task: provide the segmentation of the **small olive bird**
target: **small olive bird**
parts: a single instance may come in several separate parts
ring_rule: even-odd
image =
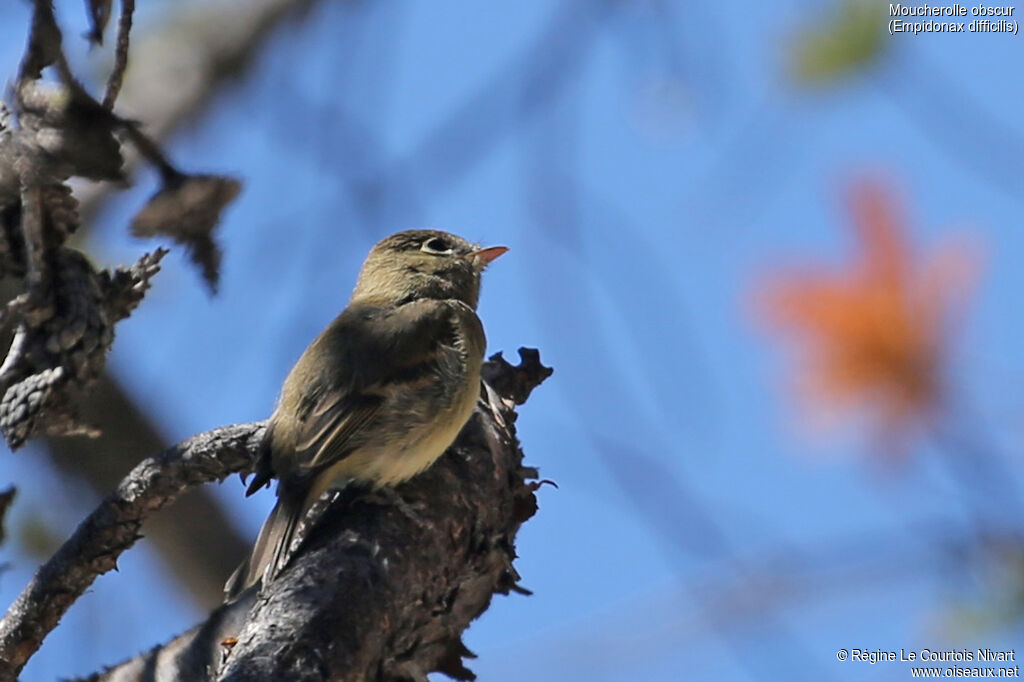
[[[378,487],[396,485],[429,467],[452,443],[472,413],[479,395],[480,373],[486,342],[482,325],[476,313],[482,269],[508,250],[504,247],[480,248],[453,234],[432,230],[411,230],[389,236],[371,248],[347,307],[307,348],[287,377],[265,433],[255,477],[245,494],[250,495],[276,477],[278,502],[263,526],[251,554],[230,578],[224,589],[229,600],[257,582],[273,580],[288,563],[297,526],[323,492],[355,482]]]

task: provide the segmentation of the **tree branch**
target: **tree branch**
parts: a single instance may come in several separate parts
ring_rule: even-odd
[[[472,655],[461,642],[464,629],[487,608],[494,593],[523,592],[513,567],[515,534],[522,523],[536,512],[536,470],[524,466],[515,435],[513,406],[550,373],[534,354],[520,352],[525,360],[516,368],[496,358],[489,362],[487,376],[498,385],[520,389],[514,399],[486,386],[475,415],[446,454],[428,470],[390,493],[348,489],[339,494],[315,525],[290,566],[261,592],[251,589],[236,602],[217,608],[206,622],[166,644],[87,679],[91,682],[151,682],[158,679],[227,680],[234,682],[275,679],[300,680],[426,680],[429,672],[443,672],[461,681],[475,678],[461,660]]]
[[[134,0],[122,0],[115,52],[115,63],[108,80],[103,102],[103,106],[108,110],[112,110],[121,88],[128,61],[128,54],[134,7]]]
[[[263,428],[262,422],[218,428],[193,437],[139,464],[82,524],[54,556],[43,565],[0,622],[0,680],[13,680],[73,602],[92,584],[96,577],[116,567],[117,557],[140,538],[139,530],[143,521],[148,515],[176,499],[186,490],[201,483],[223,479],[231,473],[249,471]]]
[[[142,527],[147,540],[202,613],[221,602],[224,577],[230,573],[247,550],[251,538],[245,538],[231,526],[227,512],[208,488],[200,487],[186,493],[173,503],[147,519]],[[128,395],[115,377],[108,371],[95,383],[81,409],[81,415],[85,423],[95,425],[102,434],[96,438],[67,437],[46,439],[45,446],[53,463],[64,475],[73,476],[96,492],[95,500],[79,513],[79,519],[105,496],[148,454],[162,451],[172,445],[163,439],[153,422]]]
[[[241,5],[237,3],[189,2],[173,6],[156,26],[132,33],[132,67],[123,91],[117,99],[118,106],[145,123],[146,132],[160,140],[167,138],[185,121],[200,118],[223,87],[251,76],[252,68],[270,36],[288,20],[297,21],[316,4],[315,0],[254,0]],[[170,446],[161,437],[152,419],[123,389],[109,372],[105,372],[90,391],[90,399],[79,406],[83,421],[102,432],[98,439],[42,437],[48,454],[61,471],[81,479],[102,497],[144,456]],[[146,521],[145,534],[173,575],[204,611],[219,602],[224,578],[238,562],[245,549],[241,538],[228,522],[224,509],[209,491],[199,488],[179,499],[172,507]],[[93,183],[76,187],[83,224],[76,234],[87,242],[100,207],[121,187],[111,183]],[[128,28],[127,3],[122,2],[117,41],[118,52],[107,90],[121,61],[121,34]],[[135,167],[140,156],[131,147],[125,149],[126,169]],[[0,301],[6,301],[19,293],[10,277]],[[192,74],[183,84],[180,73]]]

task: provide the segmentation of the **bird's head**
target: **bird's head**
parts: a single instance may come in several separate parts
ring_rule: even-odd
[[[374,246],[363,265],[352,298],[352,303],[368,303],[380,305],[396,305],[420,299],[458,299],[475,308],[478,300],[481,273],[489,263],[507,251],[506,247],[482,248],[450,233],[436,230],[408,230],[387,237]]]

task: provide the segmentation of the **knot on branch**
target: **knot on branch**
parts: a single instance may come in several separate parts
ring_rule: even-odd
[[[517,350],[520,357],[520,365],[514,366],[504,359],[501,352],[494,354],[484,363],[481,373],[483,378],[499,395],[512,401],[518,406],[525,403],[533,389],[553,374],[553,369],[542,365],[539,358],[539,350],[521,347]]]

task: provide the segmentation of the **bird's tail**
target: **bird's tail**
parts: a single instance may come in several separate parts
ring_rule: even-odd
[[[233,601],[244,591],[263,580],[270,582],[281,572],[291,557],[291,548],[298,525],[308,511],[307,496],[303,490],[290,491],[281,486],[277,503],[264,523],[251,553],[239,566],[227,581],[224,588],[226,601]]]

